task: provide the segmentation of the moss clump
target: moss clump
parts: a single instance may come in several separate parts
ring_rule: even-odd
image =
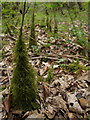
[[[46,82],[50,82],[49,83],[53,80],[54,75],[53,72],[53,68],[50,68],[48,71],[48,76],[47,74]]]
[[[15,59],[16,67],[14,69],[13,78],[12,76],[11,85],[11,90],[13,97],[13,104],[15,109],[18,109],[26,111],[29,110],[36,109],[38,105],[37,106],[36,97],[37,97],[36,94],[36,79],[35,72],[32,66],[28,61],[28,57],[24,42],[22,39],[22,37],[20,36],[17,42],[16,46],[15,55]]]

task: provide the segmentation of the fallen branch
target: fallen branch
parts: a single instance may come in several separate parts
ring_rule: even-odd
[[[59,55],[60,57],[64,57],[77,59],[77,58],[85,61],[88,62],[88,60],[84,59],[83,56],[75,55]],[[37,59],[48,58],[46,59],[57,60],[61,58],[57,58],[53,56],[54,57],[44,56],[39,56],[37,57],[33,57],[31,58],[32,60]]]
[[[60,55],[63,57],[71,58],[80,59],[88,62],[88,60],[83,58],[85,57],[84,56],[76,55]]]
[[[45,56],[40,56],[38,57],[33,57],[31,58],[32,60],[37,59],[48,58],[46,59],[58,60],[58,58],[49,57]]]

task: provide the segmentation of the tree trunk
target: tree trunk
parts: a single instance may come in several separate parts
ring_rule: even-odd
[[[33,45],[37,45],[36,39],[35,36],[35,14],[34,16],[35,9],[35,5],[34,3],[33,8],[32,19],[31,23],[32,21],[31,26],[31,32],[30,36],[29,47],[31,47]]]
[[[58,26],[56,18],[56,13],[54,11],[54,34],[58,33]]]

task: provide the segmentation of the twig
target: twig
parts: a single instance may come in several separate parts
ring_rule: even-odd
[[[49,57],[45,56],[41,56],[37,57],[33,57],[31,58],[32,60],[37,59],[38,59],[46,58],[54,60],[58,60],[58,58]]]
[[[8,35],[4,37],[7,37],[15,41],[17,40],[17,38],[16,38]]]
[[[76,58],[81,59],[88,62],[88,60],[84,59],[83,56],[75,55],[58,55],[61,57],[73,58],[78,59]],[[53,60],[57,60],[61,58],[52,57],[46,56],[39,56],[37,57],[33,57],[31,58],[32,60],[37,59],[45,58]]]
[[[10,77],[10,71],[11,70],[7,69],[7,72],[9,84],[9,91],[10,89],[11,82]]]
[[[27,9],[25,12],[25,15],[28,11],[29,9],[29,5]]]
[[[85,57],[78,55],[62,55],[62,57],[73,58],[77,59],[77,58],[88,62],[89,61],[83,58]]]

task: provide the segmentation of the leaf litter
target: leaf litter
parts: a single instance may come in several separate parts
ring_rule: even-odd
[[[36,70],[39,76],[41,76],[43,80],[39,81],[39,85],[38,94],[40,98],[39,105],[40,103],[40,108],[39,113],[37,110],[30,112],[32,111],[27,111],[26,113],[22,113],[22,111],[11,111],[11,97],[9,92],[10,82],[11,77],[12,79],[13,66],[14,68],[13,59],[13,49],[15,44],[15,40],[18,38],[7,36],[9,35],[3,35],[3,37],[2,41],[7,42],[3,45],[2,49],[3,55],[2,63],[1,61],[0,65],[2,72],[2,77],[0,83],[0,87],[1,85],[2,89],[0,93],[2,100],[3,106],[0,106],[1,109],[0,114],[1,112],[4,119],[6,117],[11,118],[17,116],[18,116],[25,119],[30,118],[54,119],[57,118],[70,119],[74,118],[78,119],[83,118],[89,118],[90,112],[90,81],[88,75],[90,71],[82,70],[81,69],[80,74],[78,74],[74,72],[72,73],[68,71],[67,66],[78,59],[81,63],[84,66],[89,64],[89,62],[81,53],[80,55],[81,52],[84,48],[73,41],[77,40],[74,36],[68,43],[64,37],[62,37],[62,39],[53,37],[48,35],[38,24],[36,27],[36,32],[38,35],[37,39],[38,43],[38,47],[36,48],[30,49],[28,52],[30,64],[31,62],[32,64]],[[54,78],[50,78],[50,84],[46,81],[45,81],[48,75],[48,71],[51,69],[51,65],[52,66]],[[29,33],[27,29],[26,32],[26,36],[30,34]],[[50,39],[50,41],[47,40]]]

